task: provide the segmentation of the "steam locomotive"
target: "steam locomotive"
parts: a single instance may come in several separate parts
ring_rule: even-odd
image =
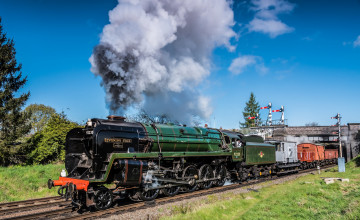
[[[67,199],[71,199],[74,206],[81,207],[94,207],[99,210],[108,209],[115,200],[127,198],[136,201],[149,201],[154,199],[160,194],[167,196],[173,196],[181,192],[190,192],[201,188],[205,189],[215,186],[223,186],[227,180],[240,182],[255,178],[292,172],[297,172],[301,164],[297,160],[291,160],[278,156],[278,150],[275,144],[267,143],[259,136],[245,136],[240,133],[210,128],[181,126],[170,124],[151,124],[132,122],[126,122],[124,117],[114,116],[109,116],[108,119],[89,119],[84,128],[75,128],[68,133],[66,139],[66,147],[65,166],[67,173],[62,173],[58,180],[49,179],[48,184],[49,189],[55,186],[59,186],[58,193]],[[115,187],[107,188],[110,183]]]

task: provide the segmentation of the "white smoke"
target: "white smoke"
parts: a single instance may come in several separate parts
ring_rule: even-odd
[[[236,184],[230,180],[226,180],[224,184],[224,186]]]
[[[235,48],[228,42],[235,34],[232,29],[234,23],[232,10],[227,0],[119,0],[119,4],[109,12],[110,23],[104,27],[99,45],[95,47],[90,60],[92,66],[91,70],[94,74],[102,77],[102,84],[107,94],[107,102],[112,113],[122,114],[131,106],[141,103],[146,111],[152,114],[161,113],[181,122],[189,122],[192,115],[197,115],[203,118],[208,118],[212,112],[209,98],[201,95],[197,87],[210,73],[211,62],[210,58],[212,50],[218,46],[224,46],[231,50]]]

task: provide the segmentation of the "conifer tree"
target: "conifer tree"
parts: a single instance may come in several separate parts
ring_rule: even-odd
[[[256,100],[255,96],[253,92],[252,91],[248,102],[246,102],[246,105],[243,112],[242,111],[243,115],[245,122],[246,123],[241,123],[239,124],[243,127],[253,127],[255,124],[255,119],[248,119],[248,117],[256,117],[259,112],[260,108],[259,104]]]
[[[7,165],[13,161],[14,157],[14,147],[18,138],[29,132],[31,126],[28,122],[28,115],[21,110],[30,95],[29,92],[14,97],[18,94],[20,88],[24,86],[27,81],[27,77],[22,77],[21,64],[18,64],[15,57],[16,53],[13,40],[7,38],[5,33],[3,33],[3,29],[0,17],[0,165]]]

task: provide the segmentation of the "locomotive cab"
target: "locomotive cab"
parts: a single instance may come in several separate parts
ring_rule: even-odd
[[[226,144],[228,145],[232,152],[232,160],[235,161],[243,161],[244,148],[243,147],[245,144],[244,140],[242,138],[243,136],[239,133],[232,132],[228,131],[222,131],[223,133]]]

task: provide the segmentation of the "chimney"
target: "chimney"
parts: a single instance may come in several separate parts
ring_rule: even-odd
[[[111,115],[107,117],[109,119],[107,120],[116,121],[124,121],[126,118],[122,116],[119,116]]]

